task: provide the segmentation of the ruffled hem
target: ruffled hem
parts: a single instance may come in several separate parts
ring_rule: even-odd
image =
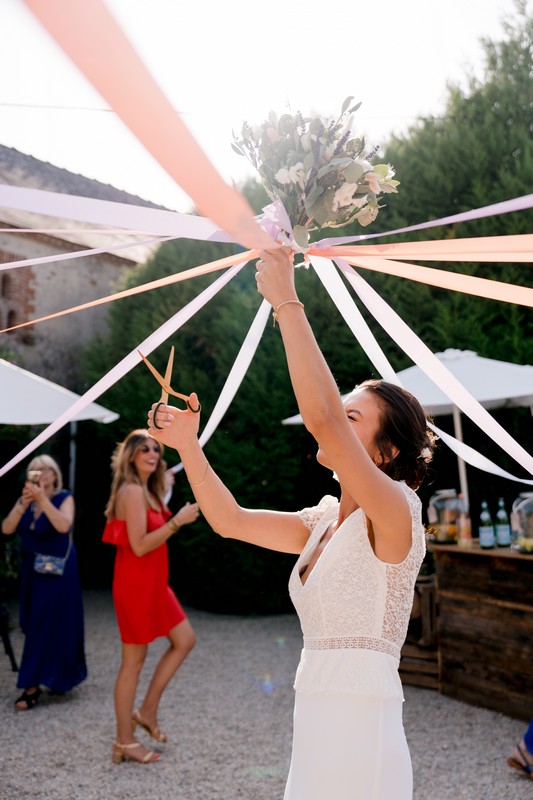
[[[124,520],[115,520],[117,519],[107,522],[103,534],[102,541],[116,546],[129,544],[126,523]]]
[[[129,539],[125,520],[114,519],[106,523],[102,537],[103,542],[119,546],[129,545]],[[173,515],[165,506],[160,512],[150,508],[147,511],[147,527],[148,531],[152,531],[158,528]]]

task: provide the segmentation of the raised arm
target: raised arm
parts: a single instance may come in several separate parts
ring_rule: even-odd
[[[154,405],[149,413],[148,422],[150,433],[154,438],[179,451],[190,485],[204,517],[213,530],[223,537],[236,539],[281,552],[300,553],[309,535],[309,531],[297,514],[265,510],[246,509],[239,505],[232,494],[210,466],[198,440],[199,414],[180,410],[171,406],[160,406],[157,412],[157,423],[161,430],[153,426]],[[198,407],[197,395],[193,393],[189,399],[192,408]]]
[[[378,468],[355,433],[330,370],[319,348],[295,289],[292,257],[286,250],[262,251],[256,276],[259,291],[272,304],[283,339],[291,380],[300,412],[306,427],[314,437],[327,457],[328,463],[338,476],[342,486],[365,512],[371,521],[377,538],[382,538],[386,546],[389,540],[394,543],[393,550],[400,555],[408,551],[411,539],[411,518],[405,495],[401,487]]]

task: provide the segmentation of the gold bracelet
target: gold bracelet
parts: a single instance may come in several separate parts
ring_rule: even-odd
[[[299,306],[303,309],[305,305],[300,301],[296,299],[290,299],[282,302],[274,309],[272,314],[273,318],[273,327],[276,327],[276,322],[278,318],[279,309],[283,306],[287,304],[295,304]]]
[[[206,480],[207,473],[209,469],[209,463],[207,463],[203,478],[201,482],[195,484],[189,481],[191,488],[196,488],[204,484]]]
[[[176,521],[175,517],[171,517],[168,521],[167,519],[167,525],[170,527],[171,533],[172,536],[178,530],[180,526],[178,522]]]

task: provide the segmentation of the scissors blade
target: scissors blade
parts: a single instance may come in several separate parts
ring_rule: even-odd
[[[164,378],[166,386],[170,387],[171,383],[172,371],[173,367],[174,355],[174,346],[172,346],[171,349]],[[163,389],[160,402],[165,403],[163,404],[168,405],[168,392]]]
[[[173,367],[174,355],[174,346],[172,346],[164,377],[163,377],[149,361],[139,350],[137,351],[146,365],[161,387],[162,391],[161,398],[159,402],[167,405],[168,401],[169,393],[173,396],[181,399],[187,403],[188,397],[172,389],[170,382]]]
[[[145,356],[138,350],[138,352],[142,359],[153,375],[162,388],[165,393],[165,386],[168,386],[168,383],[166,381],[153,366]],[[167,368],[168,371],[168,365]],[[168,399],[168,393],[167,396]],[[167,401],[161,401],[166,402]]]

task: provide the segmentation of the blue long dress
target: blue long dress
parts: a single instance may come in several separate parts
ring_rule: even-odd
[[[22,544],[20,605],[19,610],[20,626],[25,636],[24,645],[17,685],[21,689],[42,685],[57,693],[67,692],[84,680],[87,676],[84,646],[84,626],[82,592],[79,578],[76,551],[73,545],[62,576],[39,574],[34,571],[33,564],[36,552],[65,557],[69,538],[67,534],[57,532],[43,512],[34,522],[32,510],[30,506],[25,512],[17,528]],[[57,509],[70,493],[64,490],[49,498]]]

